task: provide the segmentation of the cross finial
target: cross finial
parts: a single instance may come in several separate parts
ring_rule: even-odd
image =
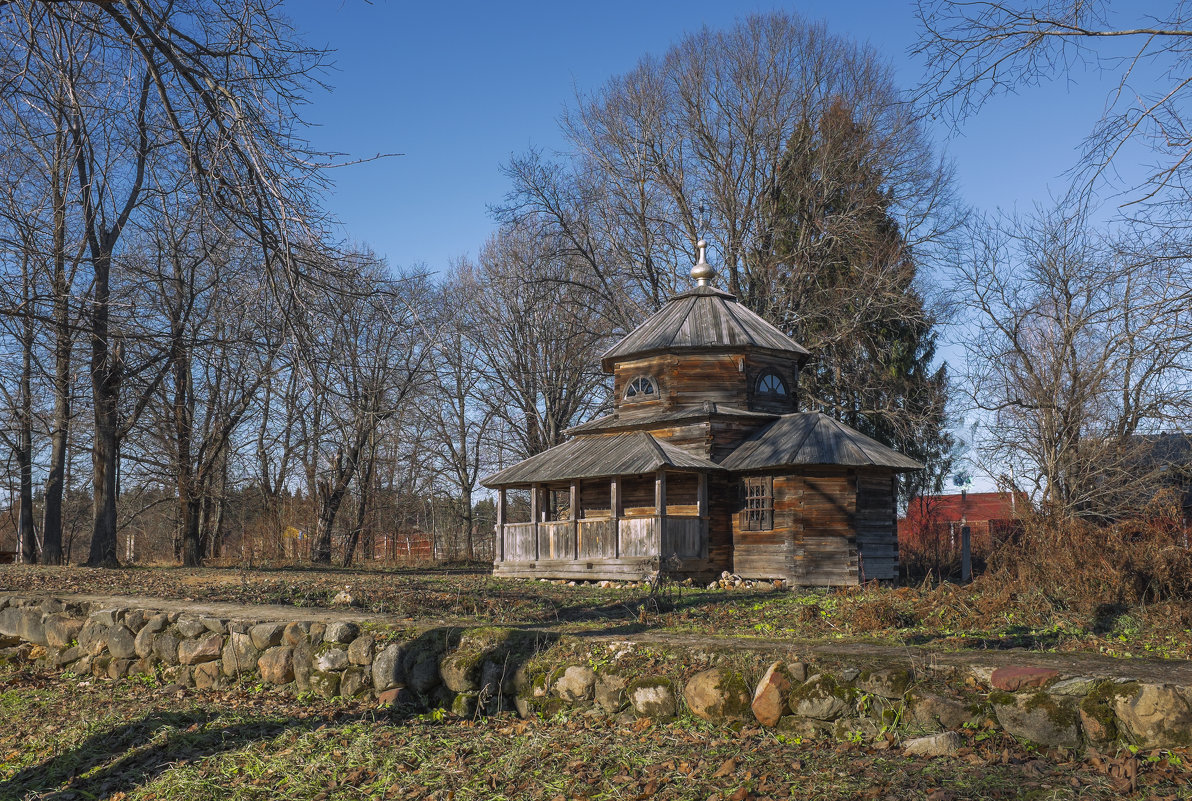
[[[698,260],[691,271],[691,275],[697,282],[697,286],[708,286],[712,279],[716,278],[716,271],[706,260],[706,256],[707,242],[701,238],[697,243],[699,254]]]

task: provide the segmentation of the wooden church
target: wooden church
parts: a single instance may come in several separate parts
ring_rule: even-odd
[[[698,285],[674,297],[603,356],[602,368],[614,376],[614,412],[569,429],[570,440],[483,479],[484,485],[498,490],[494,576],[632,581],[662,567],[669,575],[706,580],[726,570],[746,578],[781,579],[796,585],[845,585],[897,577],[896,493],[898,472],[923,469],[919,463],[824,415],[798,412],[798,376],[810,352],[712,284],[716,272],[706,261],[706,242],[699,242],[699,259],[691,273]],[[529,519],[509,520],[509,490],[529,490]]]

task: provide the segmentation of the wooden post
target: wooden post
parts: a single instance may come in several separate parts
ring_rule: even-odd
[[[572,480],[570,487],[570,508],[573,550],[572,559],[579,559],[579,509],[578,507],[580,494],[579,491],[579,484],[577,480]]]
[[[708,502],[708,477],[706,473],[700,472],[697,479],[697,507],[701,542],[700,547],[701,558],[708,558],[710,529]]]
[[[533,523],[532,529],[532,533],[534,541],[534,555],[536,561],[540,559],[539,542],[540,490],[539,485],[535,484],[531,486],[531,515]]]
[[[657,533],[656,547],[660,557],[665,558],[662,549],[666,524],[666,474],[664,470],[659,470],[656,475],[655,494]]]
[[[497,561],[502,562],[505,560],[505,525],[506,505],[507,501],[506,496],[506,489],[502,487],[498,491],[497,497],[496,518],[496,549]]]
[[[613,531],[614,558],[620,558],[619,535],[619,525],[622,512],[622,498],[621,493],[622,487],[620,477],[614,477],[611,482],[610,515]]]
[[[970,528],[967,524],[961,525],[961,548],[962,552],[961,581],[964,584],[970,583],[972,579],[971,554],[971,533]]]

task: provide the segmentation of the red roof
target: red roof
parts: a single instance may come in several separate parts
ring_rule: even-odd
[[[947,495],[933,495],[916,497],[909,505],[905,519],[913,525],[926,517],[936,523],[959,522],[963,519],[970,523],[995,520],[1010,520],[1016,517],[1014,500],[1010,493],[990,492]],[[1025,503],[1025,499],[1021,495],[1018,499],[1019,504]]]

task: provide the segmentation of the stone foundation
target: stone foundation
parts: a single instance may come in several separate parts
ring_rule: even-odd
[[[955,658],[895,658],[888,649],[851,645],[840,654],[794,644],[670,637],[663,640],[563,637],[551,631],[488,627],[403,628],[380,620],[320,611],[310,620],[290,609],[263,608],[260,616],[223,617],[209,608],[188,610],[178,604],[114,606],[109,602],[0,594],[0,659],[34,660],[64,672],[117,680],[140,674],[164,683],[203,690],[261,683],[283,692],[375,699],[380,705],[413,709],[442,708],[466,717],[515,710],[524,717],[574,713],[666,719],[689,713],[714,722],[760,723],[795,737],[830,737],[890,744],[902,741],[919,753],[945,753],[958,747],[961,738],[928,736],[963,729],[1001,730],[1045,746],[1170,748],[1192,746],[1192,684],[1186,663],[1174,663],[1167,682],[1164,664],[1151,663],[1141,679],[1128,675],[1132,663],[1090,660],[1076,670],[1048,667],[1043,656],[1020,652],[991,665]]]

